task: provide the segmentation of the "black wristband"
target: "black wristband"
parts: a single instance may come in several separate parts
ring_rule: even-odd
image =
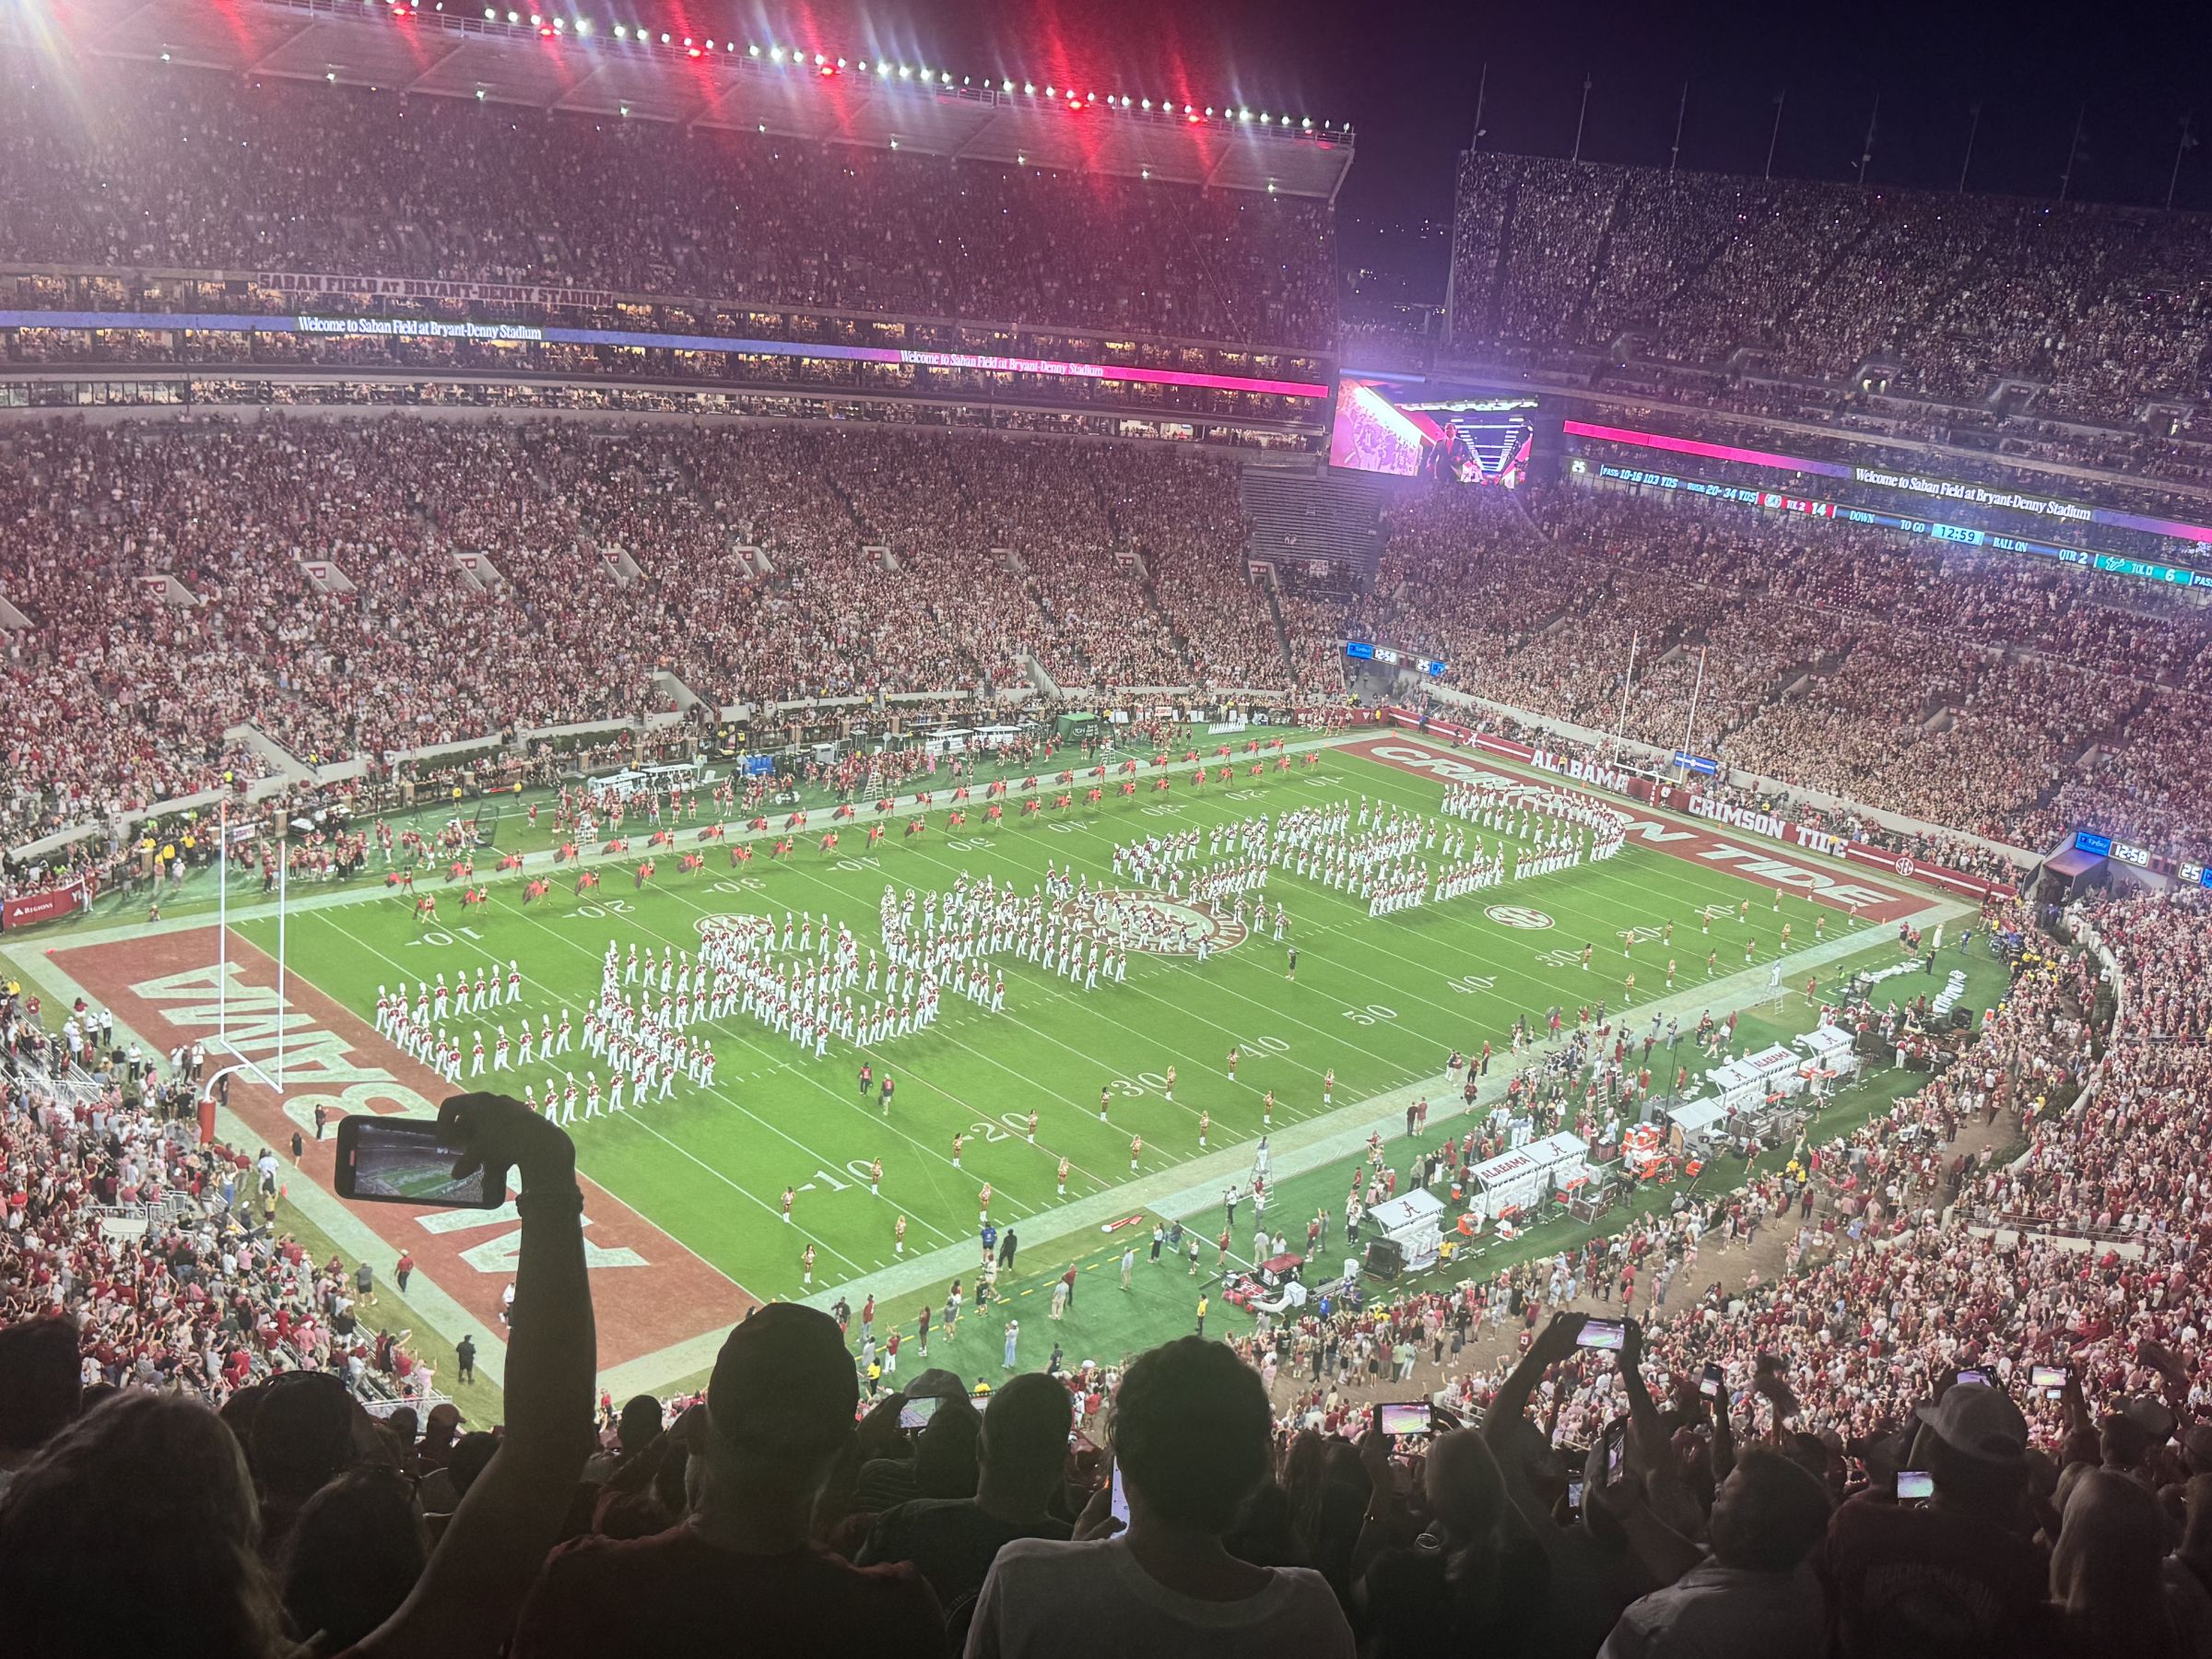
[[[580,1216],[584,1205],[580,1184],[572,1182],[565,1186],[557,1184],[538,1189],[525,1189],[515,1199],[517,1214],[525,1218],[538,1214],[570,1216]]]

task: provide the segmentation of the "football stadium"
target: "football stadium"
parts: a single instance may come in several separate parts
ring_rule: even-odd
[[[987,45],[950,17],[534,13],[390,0],[0,0],[0,1620],[27,1654],[696,1652],[1051,1653],[1736,1653],[2195,1654],[2212,1639],[2212,1294],[2200,1249],[2212,812],[2184,735],[2212,705],[2212,451],[2203,437],[2212,264],[2192,118],[2155,143],[2124,124],[2183,64],[2118,69],[2094,151],[2087,103],[2051,184],[2017,105],[1949,136],[1924,104],[1866,120],[1730,88],[1693,39],[1553,100],[1558,51],[1506,26],[1488,68],[1278,73],[1353,117],[1261,97],[1269,30],[1225,6],[1173,74],[1112,67],[1122,18],[1017,20]]]

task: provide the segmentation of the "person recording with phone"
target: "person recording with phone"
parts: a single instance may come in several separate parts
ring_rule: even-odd
[[[2034,1650],[2046,1583],[2046,1568],[2030,1537],[2034,1526],[2027,1503],[2029,1428],[2021,1412],[2003,1391],[1988,1384],[1953,1382],[1914,1413],[1917,1427],[1901,1471],[1925,1473],[1930,1495],[1923,1501],[1890,1502],[1877,1493],[1862,1493],[1837,1509],[1814,1564],[1828,1590],[1831,1644],[1850,1653],[1944,1652],[2001,1653]]]

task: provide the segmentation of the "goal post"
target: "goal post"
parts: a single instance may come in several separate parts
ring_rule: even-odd
[[[288,819],[279,818],[276,839],[276,974],[274,1032],[276,1049],[269,1066],[239,1048],[229,1027],[229,877],[233,853],[229,796],[227,793],[218,805],[217,1010],[216,1032],[211,1047],[231,1062],[210,1075],[204,1088],[210,1088],[218,1077],[241,1071],[279,1093],[284,1087],[289,1019],[288,1000]]]

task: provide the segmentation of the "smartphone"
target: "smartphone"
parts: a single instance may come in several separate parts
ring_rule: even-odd
[[[1704,1368],[1700,1385],[1700,1392],[1705,1397],[1710,1399],[1721,1397],[1724,1385],[1724,1372],[1718,1363],[1709,1363]]]
[[[1582,1509],[1585,1488],[1585,1477],[1577,1472],[1569,1477],[1567,1486],[1567,1500],[1570,1511],[1579,1514]]]
[[[2030,1370],[2030,1385],[2044,1390],[2047,1400],[2062,1399],[2070,1373],[2066,1366],[2035,1365]]]
[[[1625,1430],[1608,1430],[1606,1456],[1606,1478],[1609,1485],[1618,1480],[1623,1459],[1625,1447]]]
[[[1961,1384],[1970,1384],[1991,1385],[1991,1377],[1987,1371],[1981,1369],[1968,1369],[1958,1371],[1956,1382]]]
[[[900,1427],[917,1430],[926,1425],[942,1403],[941,1397],[932,1395],[908,1398],[901,1406],[899,1417]]]
[[[1125,1527],[1129,1524],[1130,1513],[1118,1460],[1112,1467],[1111,1478],[1110,1513]]]
[[[1428,1401],[1403,1403],[1379,1404],[1373,1409],[1374,1427],[1378,1432],[1390,1436],[1430,1433],[1432,1426],[1432,1408]]]
[[[1622,1348],[1625,1338],[1625,1325],[1621,1321],[1592,1319],[1585,1322],[1577,1339],[1577,1347],[1594,1350],[1618,1351]]]
[[[1934,1489],[1932,1474],[1924,1471],[1900,1471],[1897,1477],[1897,1496],[1900,1501],[1920,1501],[1932,1498]]]
[[[356,1113],[339,1121],[335,1154],[335,1190],[340,1199],[412,1204],[453,1208],[498,1208],[507,1202],[507,1170],[488,1167],[458,1180],[451,1173],[456,1162],[468,1155],[466,1145],[433,1120]]]

